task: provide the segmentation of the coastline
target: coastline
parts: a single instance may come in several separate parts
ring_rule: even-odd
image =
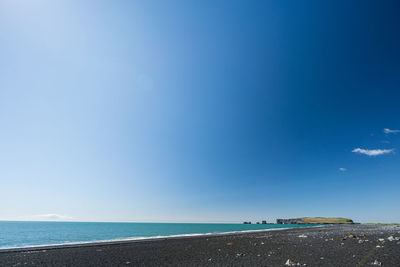
[[[8,247],[0,248],[0,253],[5,252],[31,251],[48,249],[69,248],[78,247],[93,246],[97,246],[119,244],[135,242],[141,242],[162,240],[173,239],[180,239],[200,237],[211,237],[229,235],[243,234],[252,233],[273,231],[277,231],[293,229],[302,229],[318,227],[327,227],[330,225],[314,225],[316,226],[293,227],[278,228],[262,229],[252,230],[234,231],[215,233],[199,233],[189,234],[167,235],[163,236],[141,237],[135,237],[121,238],[105,240],[84,241],[78,242],[72,242],[51,244],[35,245],[31,246],[13,247]]]
[[[57,246],[52,248],[20,249],[0,252],[0,266],[24,265],[29,266],[123,266],[129,265],[136,266],[285,266],[289,259],[289,266],[369,266],[373,263],[379,263],[384,266],[400,266],[400,226],[364,225],[331,225],[329,226],[284,229],[280,231],[262,231],[242,233],[220,234],[198,236],[152,239],[148,240],[87,244],[80,246]]]

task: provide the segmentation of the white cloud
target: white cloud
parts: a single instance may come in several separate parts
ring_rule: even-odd
[[[345,168],[339,168],[339,170],[343,172],[347,171],[347,169]]]
[[[55,214],[41,214],[39,215],[34,215],[31,217],[35,220],[70,220],[74,218],[65,215]]]
[[[393,130],[388,128],[384,128],[384,130],[383,130],[385,134],[393,134],[400,133],[400,130]]]
[[[375,156],[387,154],[395,152],[394,151],[394,149],[375,149],[371,150],[365,149],[357,148],[351,151],[354,153],[358,153],[363,154],[370,156]]]

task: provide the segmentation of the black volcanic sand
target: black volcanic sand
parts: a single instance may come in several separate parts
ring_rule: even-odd
[[[249,233],[153,240],[149,241],[139,241],[120,242],[74,246],[51,247],[31,249],[6,250],[0,251],[0,266],[124,266],[128,265],[137,266],[284,266],[288,259],[299,266],[380,266],[400,266],[400,226],[364,225],[336,225],[330,226]],[[355,238],[340,239],[347,237],[350,233],[355,234]],[[389,236],[393,236],[393,241],[388,240]],[[381,237],[385,241],[378,241]],[[298,237],[303,235],[307,237]]]

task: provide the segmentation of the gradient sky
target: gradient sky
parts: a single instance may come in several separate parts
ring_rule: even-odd
[[[273,220],[278,217],[319,216],[339,216],[361,221],[400,221],[400,133],[394,131],[400,129],[400,3],[396,1],[198,1],[50,1],[0,0],[0,220],[58,219],[63,220],[99,221],[240,222],[244,220]]]

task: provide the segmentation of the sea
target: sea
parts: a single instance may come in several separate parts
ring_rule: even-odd
[[[7,221],[0,221],[0,249],[31,247],[52,245],[77,244],[96,242],[148,239],[152,238],[205,235],[249,231],[265,230],[267,229],[276,230],[284,228],[294,228],[312,226],[310,225],[272,224],[238,224],[216,223],[126,223],[104,222],[49,222]]]

